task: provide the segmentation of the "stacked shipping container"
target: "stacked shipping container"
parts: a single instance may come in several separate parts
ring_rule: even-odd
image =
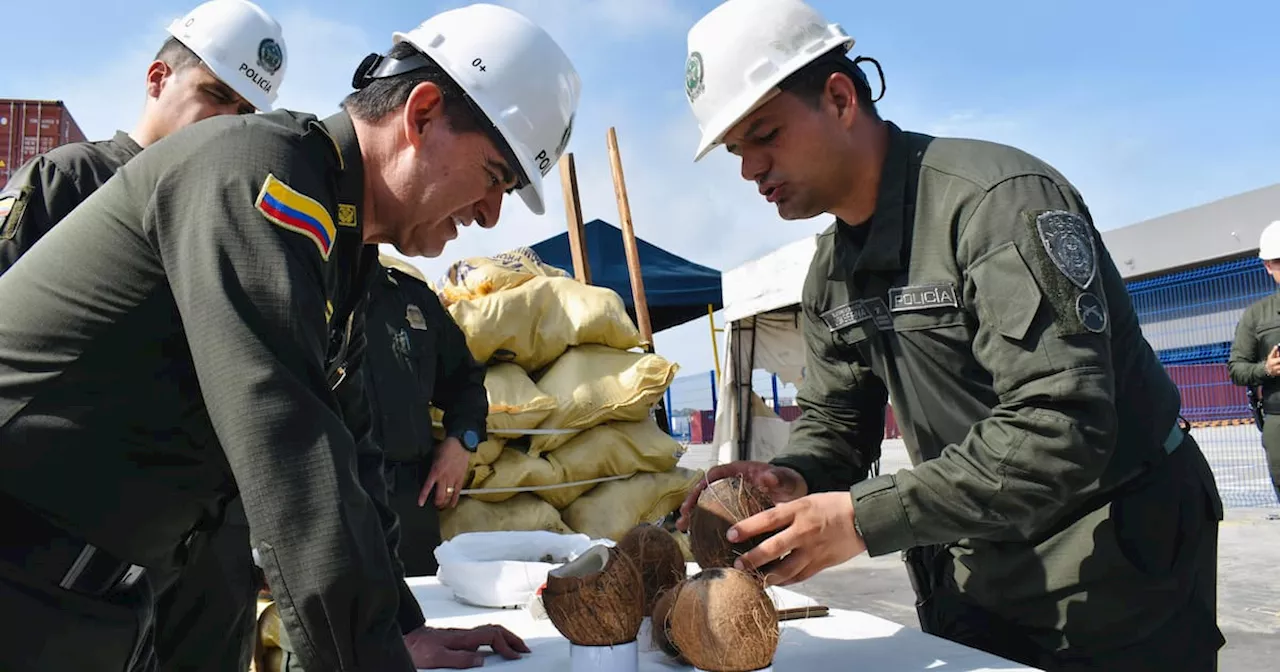
[[[64,144],[86,140],[85,136],[64,104],[60,101],[26,100],[0,98],[0,187],[6,183],[12,173],[33,157]]]

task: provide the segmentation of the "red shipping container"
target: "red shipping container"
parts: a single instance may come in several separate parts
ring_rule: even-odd
[[[32,158],[63,144],[85,141],[85,136],[63,103],[59,101],[0,99],[0,188],[8,182],[11,174]]]

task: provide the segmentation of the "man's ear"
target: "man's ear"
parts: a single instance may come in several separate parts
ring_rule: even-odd
[[[858,105],[856,89],[851,79],[843,73],[833,73],[827,78],[824,97],[833,108],[838,118],[845,127],[852,126],[857,110]]]
[[[443,93],[435,83],[423,82],[414,87],[407,100],[403,112],[404,132],[409,143],[416,148],[424,142],[427,132],[432,129],[434,123],[437,127],[444,119]]]
[[[162,61],[158,60],[152,62],[148,68],[146,75],[146,92],[148,97],[154,99],[159,97],[163,89],[170,79],[174,72],[170,66]]]

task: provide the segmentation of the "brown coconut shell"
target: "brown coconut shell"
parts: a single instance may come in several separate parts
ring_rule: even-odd
[[[696,668],[710,672],[752,672],[772,665],[780,637],[777,610],[758,576],[727,568],[715,568],[701,572],[682,583],[673,603],[668,621],[668,635],[684,659]]]
[[[650,615],[651,619],[651,636],[653,645],[668,656],[680,662],[686,662],[669,636],[670,613],[680,588],[684,581],[664,590],[658,595]]]
[[[544,608],[549,618],[562,635],[572,643],[583,646],[611,646],[635,641],[644,616],[642,576],[636,562],[616,548],[596,545],[574,560],[550,571],[542,595]]]
[[[742,476],[733,476],[715,481],[703,490],[690,514],[689,534],[691,551],[695,561],[702,569],[722,567],[732,567],[735,560],[775,533],[771,532],[736,543],[730,543],[725,536],[730,527],[773,506],[771,499]]]
[[[669,532],[653,524],[643,523],[631,529],[617,544],[617,548],[630,557],[640,567],[644,589],[644,613],[651,614],[659,593],[677,584],[687,577],[687,569],[683,554],[676,540]]]

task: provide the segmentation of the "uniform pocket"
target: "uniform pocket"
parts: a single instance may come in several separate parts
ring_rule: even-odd
[[[1042,294],[1036,280],[1013,242],[1008,242],[982,257],[971,267],[969,273],[977,288],[976,296],[977,308],[985,319],[991,320],[1001,335],[1018,342],[1025,337],[1040,307]]]

